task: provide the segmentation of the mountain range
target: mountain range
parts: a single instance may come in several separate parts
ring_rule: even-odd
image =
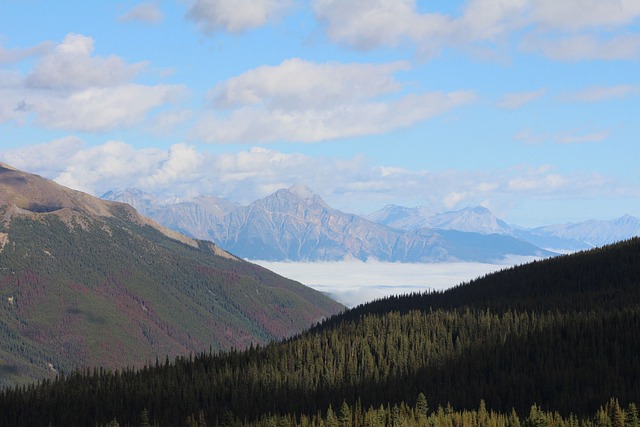
[[[113,368],[142,365],[155,359],[212,350],[246,347],[293,335],[344,308],[321,293],[236,257],[209,241],[196,240],[165,227],[143,216],[127,204],[102,200],[64,187],[36,175],[29,174],[0,163],[0,386],[24,382],[90,366]]]
[[[511,255],[534,256],[548,256],[552,253],[516,237],[502,234],[490,234],[447,229],[421,228],[406,230],[396,228],[332,208],[319,196],[303,185],[295,185],[243,206],[218,198],[208,197],[181,203],[163,203],[138,190],[106,193],[103,198],[110,200],[128,202],[163,225],[191,236],[212,241],[224,249],[244,258],[256,260],[329,261],[374,258],[381,261],[406,262],[470,261],[489,262]]]
[[[526,228],[508,224],[497,218],[486,208],[480,206],[442,213],[437,213],[422,207],[410,208],[394,205],[388,205],[382,209],[366,216],[370,220],[393,227],[408,230],[413,230],[425,227],[440,229],[450,229],[488,234],[495,233],[517,237],[544,248],[564,252],[568,252],[606,245],[640,235],[640,219],[627,215],[611,220],[589,220],[581,222]]]
[[[498,218],[489,210],[481,206],[441,213],[422,207],[410,208],[391,204],[369,215],[361,216],[340,211],[331,207],[318,195],[304,185],[299,184],[280,190],[245,206],[214,196],[201,197],[190,201],[160,200],[137,189],[108,192],[101,198],[128,203],[165,226],[196,238],[210,240],[226,250],[246,259],[278,261],[333,261],[353,258],[364,260],[371,258],[383,261],[400,262],[427,262],[460,261],[494,262],[510,255],[534,256],[539,257],[591,248],[640,235],[640,219],[627,215],[612,221],[587,221],[579,223],[526,228],[508,224]]]

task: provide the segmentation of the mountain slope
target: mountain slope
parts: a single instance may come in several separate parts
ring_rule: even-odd
[[[211,240],[210,231],[220,224],[222,218],[241,206],[220,197],[210,196],[201,196],[189,201],[181,201],[176,197],[166,200],[160,200],[149,194],[137,189],[127,189],[122,191],[110,191],[100,197],[105,200],[116,201],[129,204],[142,214],[151,218],[169,228],[194,238]]]
[[[307,418],[332,408],[398,408],[403,411],[401,402],[413,403],[421,392],[434,412],[445,414],[450,404],[457,408],[487,411],[534,413],[533,407],[560,412],[563,416],[592,414],[614,396],[625,406],[640,397],[640,344],[636,336],[640,323],[640,238],[599,249],[514,267],[444,292],[388,298],[345,312],[292,339],[245,351],[178,359],[173,363],[115,374],[108,372],[87,372],[28,389],[0,393],[0,417],[9,423],[19,420],[32,425],[44,425],[51,419],[78,425],[104,424],[116,418],[120,423],[139,424],[143,413],[161,425],[177,425],[189,417],[213,424],[224,414],[223,425],[262,421],[258,425],[268,425],[268,413]],[[480,294],[487,295],[482,301],[475,298]],[[537,425],[533,418],[525,425]]]
[[[288,336],[342,309],[340,305],[317,292],[238,258],[208,242],[194,240],[159,225],[140,215],[128,205],[101,200],[63,187],[43,178],[18,171],[0,163],[0,374],[0,386],[53,375],[58,371],[97,365],[113,368],[132,365],[139,366],[155,358],[215,349],[246,346]]]

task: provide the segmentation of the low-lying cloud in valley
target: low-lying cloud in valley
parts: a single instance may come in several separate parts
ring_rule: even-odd
[[[528,262],[534,259],[530,257],[510,257],[497,264],[474,263],[468,262],[438,263],[389,263],[370,260],[365,262],[355,260],[335,262],[284,262],[252,261],[286,277],[291,278],[317,290],[328,294],[346,306],[351,307],[385,296],[433,290],[443,290],[482,276],[514,265]]]

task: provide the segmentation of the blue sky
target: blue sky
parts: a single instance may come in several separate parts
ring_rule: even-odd
[[[383,0],[182,0],[146,2],[130,1],[70,1],[0,0],[0,161],[98,196],[109,190],[136,187],[160,196],[177,195],[183,198],[212,193],[244,204],[294,183],[305,183],[336,208],[355,213],[369,213],[391,203],[444,211],[482,204],[507,222],[526,226],[640,215],[640,2],[636,0],[499,0],[435,1]]]

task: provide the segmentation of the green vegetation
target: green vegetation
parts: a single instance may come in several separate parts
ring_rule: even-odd
[[[91,216],[77,212],[64,219],[54,214],[17,215],[1,225],[1,232],[8,234],[8,242],[0,252],[0,386],[24,383],[89,366],[101,366],[112,369],[129,366],[141,367],[154,359],[220,349],[241,348],[290,336],[326,317],[339,311],[343,307],[319,293],[248,262],[218,255],[209,242],[198,242],[199,247],[193,247],[167,237],[154,228],[131,221],[128,212],[121,208],[111,217]]]
[[[116,419],[122,425],[141,425],[145,419],[158,425],[335,426],[564,426],[638,426],[636,405],[640,390],[640,340],[640,239],[632,239],[609,247],[512,268],[442,292],[388,298],[364,305],[325,321],[310,330],[286,341],[250,348],[245,351],[226,351],[159,361],[144,368],[113,371],[99,369],[77,372],[35,385],[5,389],[0,398],[0,425],[106,425]]]

